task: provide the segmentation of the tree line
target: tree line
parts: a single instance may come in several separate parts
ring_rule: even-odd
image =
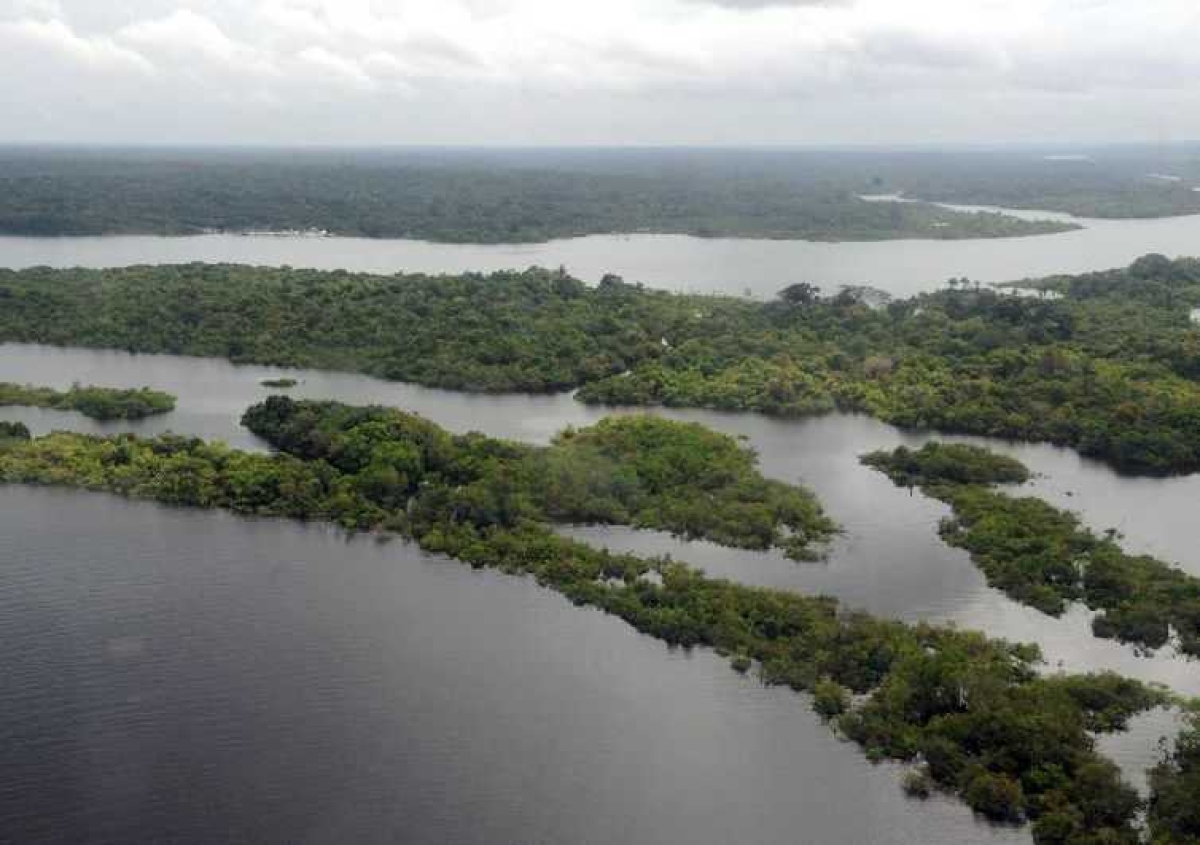
[[[1033,497],[1016,497],[988,488],[990,484],[1024,482],[1029,472],[1020,462],[975,446],[930,443],[915,451],[900,447],[890,452],[874,452],[862,457],[864,463],[887,474],[898,485],[921,488],[924,493],[951,506],[953,517],[942,522],[940,534],[950,544],[967,550],[993,586],[1015,600],[1057,617],[1074,601],[1098,612],[1091,623],[1094,634],[1154,650],[1167,645],[1173,632],[1181,654],[1200,658],[1200,579],[1148,555],[1130,555],[1123,551],[1111,533],[1100,537],[1080,524],[1078,517]]]
[[[0,340],[214,356],[241,362],[351,370],[438,387],[485,391],[549,391],[579,388],[577,399],[594,403],[702,407],[795,416],[838,410],[867,413],[898,426],[1057,443],[1135,474],[1185,473],[1200,469],[1200,329],[1188,316],[1200,299],[1200,261],[1149,256],[1122,270],[1045,282],[1062,297],[1051,300],[964,285],[882,305],[853,290],[825,296],[812,284],[798,283],[773,302],[651,291],[609,275],[594,287],[554,270],[447,276],[369,274],[202,264],[98,269],[0,271]]]
[[[588,162],[524,163],[518,166],[468,158],[435,161],[419,156],[400,157],[244,156],[212,154],[63,156],[0,150],[0,233],[39,236],[127,234],[187,235],[210,232],[319,230],[340,235],[480,243],[535,242],[582,235],[644,232],[714,236],[856,240],[914,237],[942,239],[1031,235],[1064,231],[1076,227],[1052,221],[1030,221],[995,213],[962,213],[926,203],[866,202],[857,195],[869,185],[861,173],[830,180],[812,172],[781,179],[776,168],[672,167],[597,168]]]

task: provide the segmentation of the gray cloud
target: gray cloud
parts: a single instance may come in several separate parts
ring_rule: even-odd
[[[1200,58],[1193,46],[1200,33],[1200,7],[1192,0],[1156,0],[1154,16],[1146,14],[1143,0],[846,0],[607,0],[602,4],[556,0],[287,0],[0,0],[0,72],[6,80],[0,113],[0,140],[266,141],[301,138],[326,142],[713,143],[1128,138],[1142,136],[1146,125],[1176,137],[1200,135]]]

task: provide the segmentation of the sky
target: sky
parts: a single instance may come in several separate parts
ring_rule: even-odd
[[[1200,139],[1200,0],[518,0],[0,0],[0,142],[272,144],[641,145],[780,145],[1152,142]]]

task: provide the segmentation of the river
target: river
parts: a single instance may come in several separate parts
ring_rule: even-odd
[[[0,827],[50,841],[156,839],[183,841],[548,842],[960,843],[1028,842],[1028,833],[978,823],[957,803],[909,803],[900,792],[895,768],[869,766],[853,745],[837,743],[795,693],[763,689],[709,654],[672,651],[609,617],[577,609],[528,581],[470,570],[400,543],[348,538],[329,528],[180,510],[75,492],[0,487],[0,560],[6,568],[0,603],[0,664],[10,668],[0,700],[0,729],[12,754],[0,785]],[[1165,653],[1151,659],[1091,636],[1083,611],[1054,621],[991,590],[963,552],[943,545],[935,531],[945,506],[901,489],[856,463],[863,451],[924,440],[865,417],[837,415],[798,421],[701,411],[668,413],[747,437],[769,476],[809,484],[844,530],[823,563],[798,564],[771,553],[733,551],[650,532],[580,526],[567,531],[590,542],[645,553],[671,553],[711,572],[751,583],[828,594],[876,614],[951,623],[1043,646],[1049,671],[1110,668],[1200,695],[1200,667]],[[175,431],[262,449],[236,422],[241,410],[269,393],[259,381],[285,371],[196,358],[0,345],[0,379],[66,387],[72,381],[165,389],[180,397],[175,413],[135,423],[99,424],[72,413],[10,408],[2,413],[35,429]],[[1200,528],[1192,517],[1200,476],[1165,480],[1127,479],[1066,449],[990,442],[1041,473],[1027,490],[1079,511],[1094,528],[1118,527],[1131,548],[1154,552],[1200,575]],[[356,375],[299,370],[293,395],[402,406],[448,427],[542,443],[566,425],[585,425],[614,410],[589,408],[567,396],[479,396],[398,384]],[[1171,719],[1155,713],[1104,746],[1137,781]]]
[[[965,276],[980,282],[1004,282],[1059,273],[1076,273],[1127,265],[1141,255],[1155,251],[1171,256],[1194,254],[1200,241],[1200,215],[1150,220],[1097,220],[1052,213],[993,209],[1028,218],[1051,218],[1079,223],[1085,228],[1067,233],[1016,238],[960,240],[902,240],[830,243],[788,240],[704,239],[678,235],[611,235],[582,237],[525,245],[439,244],[425,241],[234,235],[203,235],[187,237],[125,236],[58,238],[0,237],[0,266],[18,268],[38,265],[108,267],[150,263],[229,262],[392,273],[400,271],[447,273],[564,266],[579,278],[593,283],[608,272],[654,287],[676,291],[721,292],[769,297],[792,282],[806,281],[833,292],[841,285],[870,285],[900,296],[937,288],[949,278]]]
[[[814,845],[1029,842],[1028,832],[983,824],[956,802],[905,800],[894,766],[870,766],[854,746],[837,742],[795,693],[763,688],[709,653],[672,651],[603,614],[579,609],[528,581],[470,569],[399,543],[347,537],[332,528],[175,509],[79,492],[0,487],[0,667],[0,732],[7,758],[0,785],[0,839],[35,841],[594,843],[810,843]],[[868,284],[905,296],[961,275],[985,282],[1120,266],[1149,251],[1186,255],[1200,242],[1200,216],[1152,221],[1084,221],[1081,232],[1006,240],[820,243],[651,236],[599,236],[520,246],[447,245],[413,241],[232,236],[39,239],[0,237],[0,266],[104,266],[204,260],[365,270],[443,272],[563,265],[587,281],[611,271],[658,288],[770,295],[787,283]],[[809,485],[844,529],[821,564],[797,564],[772,553],[733,551],[651,532],[580,526],[563,530],[590,542],[641,553],[669,553],[716,574],[755,584],[827,594],[874,613],[953,624],[1042,645],[1048,671],[1110,669],[1200,695],[1200,669],[1165,652],[1151,659],[1091,636],[1085,611],[1052,620],[991,590],[963,552],[943,545],[935,531],[946,506],[900,489],[856,462],[861,452],[928,439],[860,416],[835,415],[799,421],[701,411],[657,411],[748,438],[769,476]],[[204,359],[5,344],[0,347],[0,381],[156,387],[180,397],[175,413],[134,423],[100,424],[73,413],[6,407],[2,418],[23,420],[35,431],[178,431],[257,450],[264,445],[236,424],[240,412],[269,393],[259,382],[284,371]],[[1132,479],[1054,447],[979,441],[1021,458],[1040,474],[1024,490],[1076,511],[1095,529],[1118,528],[1130,548],[1156,554],[1200,575],[1200,527],[1193,518],[1200,478]],[[300,382],[291,394],[412,409],[445,426],[542,444],[567,425],[584,426],[617,409],[588,408],[567,396],[469,395],[322,371],[286,371]],[[1103,745],[1136,783],[1173,720],[1154,713]]]

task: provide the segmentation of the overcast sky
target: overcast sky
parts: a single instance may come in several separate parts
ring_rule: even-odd
[[[1200,139],[1200,0],[495,0],[0,0],[0,141],[402,144],[791,144],[1169,140]]]

